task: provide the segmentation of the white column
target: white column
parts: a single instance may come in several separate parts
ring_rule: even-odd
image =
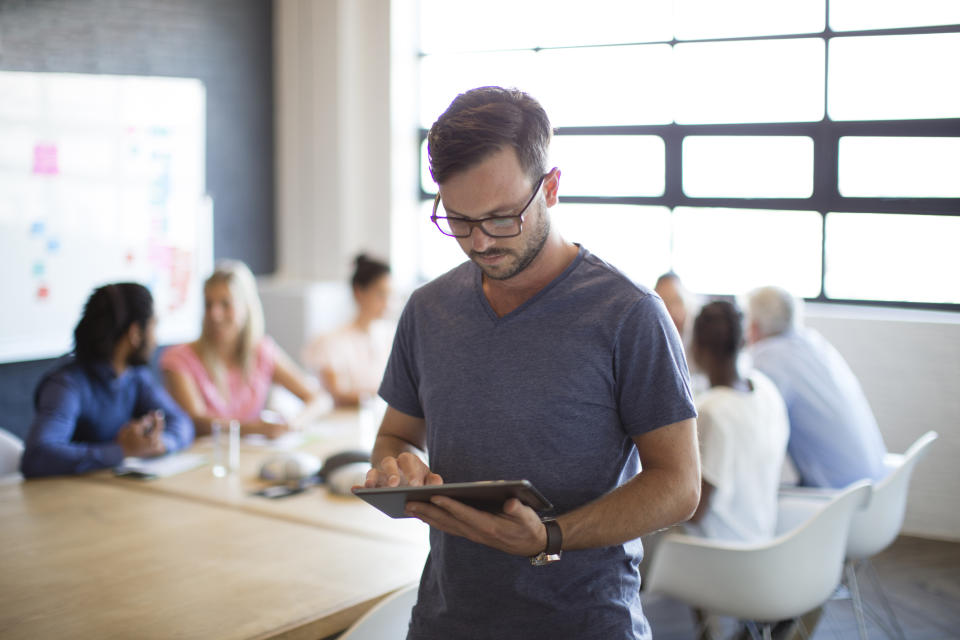
[[[319,280],[347,278],[353,256],[361,250],[391,260],[391,223],[394,204],[393,186],[398,179],[416,186],[415,176],[394,177],[392,159],[395,154],[391,124],[391,104],[399,99],[415,104],[415,85],[398,94],[391,91],[391,3],[385,0],[277,0],[275,6],[275,81],[278,278]],[[401,152],[416,159],[415,139],[414,146]],[[415,66],[415,52],[410,51],[408,66]],[[400,112],[413,113],[413,108],[400,106]],[[402,2],[408,12],[412,3]],[[416,133],[415,119],[409,126]]]

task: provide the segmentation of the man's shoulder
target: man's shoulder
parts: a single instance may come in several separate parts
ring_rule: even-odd
[[[54,389],[61,393],[68,392],[79,393],[93,385],[93,375],[90,370],[71,357],[67,357],[56,361],[53,366],[44,373],[37,383],[34,392],[34,400],[37,401],[43,393]]]
[[[439,298],[444,298],[460,294],[469,289],[469,286],[477,276],[476,272],[477,268],[472,262],[468,260],[451,269],[445,273],[427,282],[414,290],[410,297],[411,302],[417,302]]]
[[[794,332],[781,334],[764,337],[753,344],[750,349],[750,353],[755,362],[776,360],[782,358],[787,355],[799,351],[805,351],[809,347]]]
[[[92,372],[75,359],[71,357],[57,360],[54,365],[45,372],[39,381],[38,386],[49,384],[75,384],[89,381],[92,376]]]
[[[592,293],[600,293],[606,300],[623,302],[632,305],[640,301],[652,302],[660,298],[651,289],[632,279],[617,268],[584,248],[581,264],[571,275],[576,285],[577,290],[583,290]]]

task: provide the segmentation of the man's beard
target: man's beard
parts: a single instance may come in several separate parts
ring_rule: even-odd
[[[483,271],[486,276],[494,280],[507,280],[517,275],[527,268],[541,252],[549,236],[550,230],[550,220],[546,215],[542,215],[539,226],[532,230],[533,234],[527,244],[519,250],[503,249],[494,248],[484,252],[469,251],[469,256]],[[493,271],[475,259],[479,256],[492,256],[494,255],[510,255],[516,258],[515,264],[509,271],[503,272]]]
[[[137,349],[129,354],[127,358],[127,366],[143,366],[149,364],[150,358],[150,348],[144,343]]]

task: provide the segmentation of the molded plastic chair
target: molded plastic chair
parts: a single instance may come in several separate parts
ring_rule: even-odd
[[[337,640],[404,640],[407,636],[411,610],[416,602],[419,585],[415,583],[402,588],[385,598],[375,605],[356,621]]]
[[[851,485],[829,501],[786,500],[781,503],[781,511],[789,511],[788,521],[803,521],[797,527],[766,542],[757,544],[706,539],[682,534],[669,534],[659,544],[647,578],[650,591],[666,594],[707,612],[761,624],[764,639],[770,640],[772,625],[778,621],[798,617],[826,602],[840,582],[848,533],[853,513],[864,505],[870,494],[870,482],[863,481]]]
[[[19,468],[20,462],[24,448],[23,442],[15,435],[4,429],[0,428],[0,482],[10,482],[20,479]]]
[[[849,590],[858,624],[860,639],[867,640],[867,632],[863,615],[866,610],[889,637],[905,638],[903,632],[891,607],[869,558],[886,549],[899,535],[904,520],[910,480],[917,464],[928,451],[930,446],[939,436],[935,431],[928,431],[917,439],[904,454],[888,454],[884,460],[889,474],[875,485],[870,499],[866,506],[854,514],[847,543],[844,582]],[[889,626],[865,605],[860,592],[857,571],[868,572],[875,586],[881,604],[885,609]],[[823,490],[814,490],[809,494],[805,494],[802,488],[784,489],[780,497],[823,496]]]

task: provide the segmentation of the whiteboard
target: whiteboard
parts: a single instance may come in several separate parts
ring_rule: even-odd
[[[202,319],[202,280],[212,270],[212,205],[205,195],[205,88],[197,79],[0,71],[0,363],[58,356],[72,349],[72,335],[86,299],[95,287],[111,282],[136,281],[150,288],[158,318],[158,339],[162,345],[195,339]]]

